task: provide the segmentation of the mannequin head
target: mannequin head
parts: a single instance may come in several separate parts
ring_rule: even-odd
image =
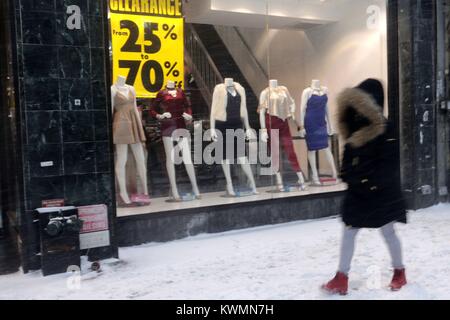
[[[234,86],[234,80],[231,78],[225,78],[225,80],[224,81],[226,86],[229,87]]]
[[[117,86],[125,86],[126,82],[126,77],[125,77],[121,75],[120,74],[117,78],[116,83]]]
[[[278,86],[278,80],[272,79],[274,80],[270,80],[269,83],[270,88],[277,88]]]
[[[166,85],[167,89],[173,89],[171,90],[175,89],[175,82],[173,81],[168,80]]]
[[[315,80],[317,79],[313,80],[312,81],[311,87],[314,89],[321,89],[321,84],[320,80]]]

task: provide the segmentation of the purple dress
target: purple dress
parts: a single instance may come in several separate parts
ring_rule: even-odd
[[[307,103],[305,119],[306,140],[308,149],[310,151],[316,151],[325,149],[329,147],[329,140],[326,119],[326,111],[328,100],[328,96],[325,94],[321,96],[313,94],[310,98]]]

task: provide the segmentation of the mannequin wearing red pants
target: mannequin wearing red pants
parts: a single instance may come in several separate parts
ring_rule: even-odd
[[[295,103],[287,88],[283,86],[278,86],[278,80],[270,80],[270,86],[261,93],[259,110],[260,116],[260,122],[262,130],[262,141],[268,142],[273,134],[273,130],[278,130],[279,139],[271,141],[272,149],[272,166],[275,170],[275,174],[277,179],[277,184],[279,191],[285,191],[279,167],[279,150],[281,146],[288,157],[293,170],[297,173],[300,190],[305,190],[305,184],[304,177],[302,172],[295,152],[292,138],[289,126],[289,119],[293,118],[295,114]]]

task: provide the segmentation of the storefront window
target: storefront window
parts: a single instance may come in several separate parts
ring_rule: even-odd
[[[386,5],[385,0],[331,1],[254,1],[231,0],[221,1],[159,1],[156,7],[151,0],[127,7],[119,1],[109,1],[112,78],[112,101],[118,212],[118,216],[122,216],[290,197],[346,190],[338,175],[342,150],[336,119],[336,97],[345,87],[352,87],[368,78],[381,79],[387,86]]]

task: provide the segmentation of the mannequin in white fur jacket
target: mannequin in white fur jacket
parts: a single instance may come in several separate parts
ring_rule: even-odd
[[[223,84],[220,84],[215,87],[213,95],[210,120],[211,134],[212,140],[217,141],[218,137],[216,129],[216,121],[220,121],[223,122],[227,120],[227,115],[228,93],[230,93],[233,97],[239,95],[241,99],[240,108],[240,116],[246,131],[246,135],[247,139],[253,139],[254,135],[249,123],[246,101],[246,95],[245,90],[239,83],[235,82],[231,78],[227,78]],[[241,166],[249,181],[253,194],[257,194],[256,186],[250,164],[246,156],[238,156],[237,161]],[[222,162],[222,166],[227,184],[227,192],[229,196],[236,196],[231,177],[230,164],[230,160],[224,159]]]

